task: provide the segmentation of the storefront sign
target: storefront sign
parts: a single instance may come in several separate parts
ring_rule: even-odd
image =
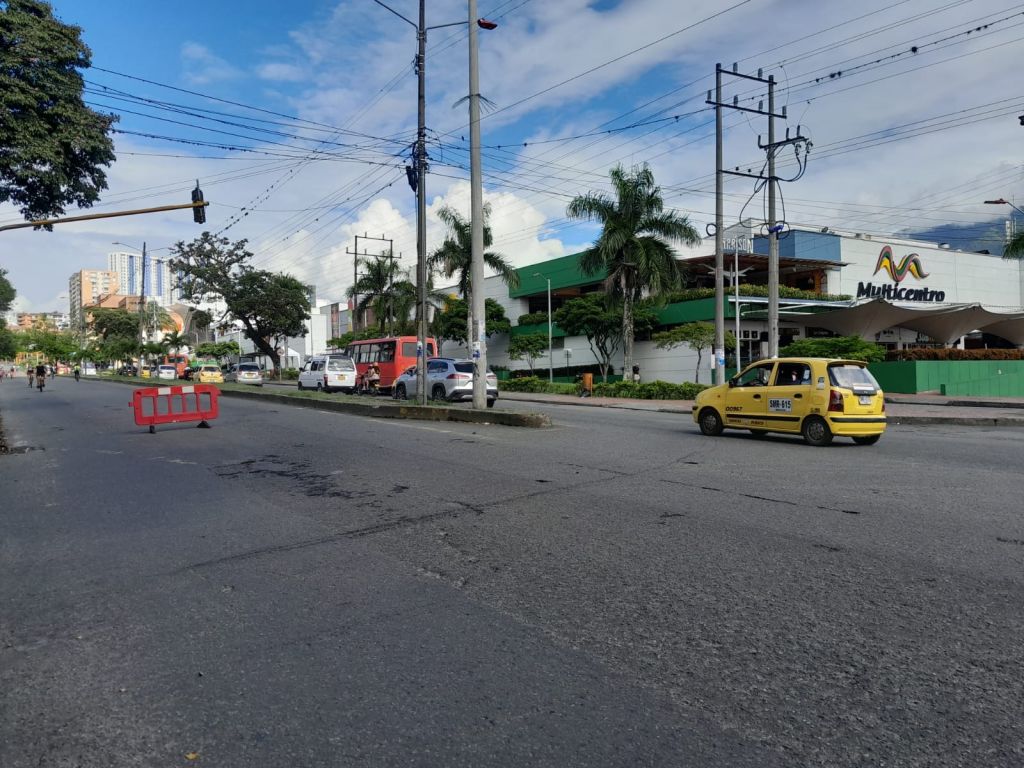
[[[929,275],[924,272],[919,254],[909,253],[901,259],[898,264],[894,261],[891,247],[887,245],[882,248],[873,275],[884,269],[896,284],[875,285],[871,283],[858,282],[856,298],[878,298],[898,301],[941,302],[945,301],[945,292],[932,290],[927,288],[911,288],[899,287],[908,274],[921,281]]]

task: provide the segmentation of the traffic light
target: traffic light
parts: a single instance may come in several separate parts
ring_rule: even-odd
[[[193,209],[194,222],[200,224],[206,223],[205,205],[196,205]],[[204,199],[203,194],[197,182],[197,186],[192,192],[192,200],[193,204],[200,203],[204,203]]]

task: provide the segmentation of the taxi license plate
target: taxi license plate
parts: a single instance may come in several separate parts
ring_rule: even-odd
[[[871,405],[873,400],[872,396],[868,395],[860,395],[859,400],[860,404],[866,406]]]

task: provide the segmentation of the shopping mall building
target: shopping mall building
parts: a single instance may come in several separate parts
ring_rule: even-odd
[[[779,286],[813,292],[814,298],[780,298],[780,348],[799,338],[855,334],[893,349],[923,346],[1024,347],[1024,273],[1021,262],[985,253],[956,250],[945,244],[816,229],[794,229],[780,240]],[[487,278],[486,295],[501,302],[513,324],[511,334],[548,333],[547,321],[535,322],[548,311],[549,291],[552,311],[580,294],[602,290],[603,274],[586,275],[579,271],[577,254],[519,268],[520,287],[510,291],[498,277]],[[738,305],[730,282],[738,266],[741,287],[768,285],[768,239],[754,236],[752,248],[726,251],[726,328],[735,332],[738,309],[741,363],[767,355],[767,297],[740,294]],[[633,353],[645,380],[694,381],[697,371],[697,354],[686,347],[665,351],[638,337]],[[556,376],[597,361],[585,337],[568,336],[555,325],[552,330],[552,358],[550,362]],[[714,321],[714,297],[703,297],[668,304],[656,310],[659,331],[685,322]],[[681,258],[691,284],[713,288],[715,258],[706,245]],[[508,337],[503,334],[490,337],[487,350],[490,364],[521,370],[527,363],[507,359]],[[709,353],[704,351],[699,381],[711,381]],[[547,353],[534,363],[541,373],[548,371]],[[621,373],[622,347],[613,363],[616,373]],[[530,325],[517,324],[518,317],[531,313]],[[446,345],[445,354],[459,354],[454,345]]]

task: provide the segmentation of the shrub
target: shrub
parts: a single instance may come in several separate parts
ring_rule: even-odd
[[[886,355],[885,347],[866,341],[857,336],[840,337],[802,339],[791,344],[780,350],[780,357],[808,357],[839,358],[872,362],[878,362],[884,360]]]
[[[678,384],[657,380],[650,382],[644,382],[637,384],[627,381],[621,381],[609,384],[595,383],[593,395],[603,397],[618,397],[653,400],[693,400],[699,392],[707,388],[707,386],[688,382]]]
[[[297,380],[299,375],[299,370],[294,368],[287,368],[282,370],[282,376],[283,380]]]
[[[545,312],[540,312],[536,313],[531,313],[520,315],[516,323],[521,326],[530,325],[538,325],[542,324],[546,326],[548,322],[548,314]]]
[[[507,391],[539,393],[566,394],[575,394],[579,391],[575,384],[567,383],[552,383],[535,376],[523,376],[503,381],[500,388]]]

